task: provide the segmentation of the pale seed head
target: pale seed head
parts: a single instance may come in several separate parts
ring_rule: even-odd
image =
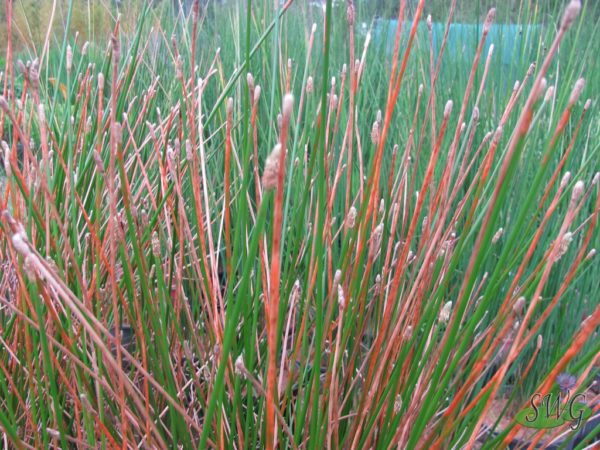
[[[337,288],[338,294],[338,304],[341,310],[342,310],[345,308],[346,304],[346,300],[344,292],[342,286],[338,284]]]
[[[577,181],[574,187],[573,187],[571,199],[571,205],[574,206],[581,198],[584,192],[585,188],[584,182],[580,180],[578,181]]]
[[[346,220],[347,225],[349,228],[353,228],[355,226],[355,222],[357,214],[357,209],[353,206],[351,206],[348,213]]]
[[[446,120],[449,116],[452,110],[453,104],[452,100],[448,100],[445,106],[444,111],[444,117]]]
[[[73,56],[73,52],[71,46],[69,45],[67,46],[66,55],[66,69],[68,74],[70,74],[72,69]]]
[[[236,374],[241,376],[245,374],[245,366],[243,358],[243,354],[239,353],[241,354],[236,358],[235,365],[235,372]]]
[[[265,167],[262,179],[263,189],[267,190],[274,189],[277,185],[277,181],[279,170],[279,163],[281,151],[281,144],[278,143],[273,149],[271,153],[266,160]]]
[[[525,297],[522,296],[518,298],[518,299],[513,306],[513,312],[518,315],[522,313],[525,306],[526,301]]]
[[[592,248],[586,256],[585,260],[588,261],[592,260],[595,256],[597,252],[595,248]]]
[[[375,121],[372,126],[371,136],[372,144],[377,145],[379,141],[380,136],[379,123],[378,121]]]
[[[314,87],[313,77],[311,76],[310,75],[307,79],[306,84],[306,90],[307,94],[308,94],[312,92]]]
[[[283,107],[282,109],[284,120],[288,120],[291,116],[293,108],[294,99],[292,94],[291,93],[287,93],[284,97],[283,102]]]
[[[492,239],[492,243],[497,243],[502,237],[504,233],[504,231],[502,227],[500,227],[496,232],[493,237]]]
[[[449,301],[445,303],[440,312],[439,317],[440,322],[447,323],[450,317],[452,309],[453,303],[452,301]]]
[[[24,231],[20,231],[13,234],[11,239],[13,246],[18,253],[25,257],[31,254],[31,250],[28,244],[28,239]]]
[[[341,270],[337,269],[334,275],[334,277],[333,284],[336,289],[339,284],[340,284],[342,274]]]
[[[254,96],[253,100],[255,104],[257,103],[260,97],[261,91],[261,86],[257,84],[254,90]]]
[[[488,13],[485,20],[483,27],[483,32],[487,34],[488,33],[491,26],[495,19],[496,14],[496,10],[495,8],[491,8]]]
[[[558,260],[567,253],[569,246],[573,239],[573,235],[572,232],[566,232],[560,239],[557,245],[558,245],[556,252],[555,260]]]
[[[371,237],[369,251],[369,258],[372,259],[376,257],[380,250],[383,231],[383,223],[380,223],[375,229]]]
[[[585,85],[585,81],[583,78],[579,78],[576,82],[574,86],[570,96],[568,105],[573,106],[577,101],[582,92]]]
[[[564,175],[561,181],[560,187],[562,188],[560,189],[564,189],[569,182],[571,177],[571,174],[568,170]]]
[[[566,8],[562,18],[561,27],[563,30],[567,30],[572,24],[579,14],[581,7],[581,2],[578,0],[572,0]]]

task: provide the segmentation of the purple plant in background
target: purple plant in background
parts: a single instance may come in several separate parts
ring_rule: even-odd
[[[556,381],[558,385],[562,392],[570,391],[576,384],[577,379],[574,375],[564,372],[557,376]]]

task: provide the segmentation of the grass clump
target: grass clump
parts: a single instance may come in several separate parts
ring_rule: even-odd
[[[335,8],[329,0],[314,26],[293,2],[220,5],[209,17],[196,1],[189,17],[168,15],[145,5],[133,32],[123,32],[116,20],[109,42],[80,42],[67,35],[59,42],[31,47],[28,63],[8,50],[0,109],[5,180],[1,192],[0,262],[0,428],[13,446],[18,447],[285,448],[500,448],[521,438],[546,444],[576,435],[566,425],[545,433],[525,429],[512,418],[533,394],[558,391],[555,379],[566,371],[577,376],[571,391],[585,393],[595,410],[592,381],[598,372],[600,309],[597,296],[598,138],[597,106],[589,99],[600,82],[585,61],[593,56],[597,27],[579,17],[581,3],[572,0],[539,42],[528,41],[527,58],[516,58],[507,71],[486,40],[496,12],[490,9],[470,52],[445,54],[446,37],[435,47],[423,0],[412,11],[400,0],[392,43],[358,27],[364,20],[351,1]],[[535,23],[535,12],[523,5],[521,23]],[[451,4],[446,27],[450,26],[456,1]]]

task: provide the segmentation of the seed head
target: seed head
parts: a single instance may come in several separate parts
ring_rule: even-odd
[[[381,275],[379,274],[377,274],[375,281],[374,288],[373,286],[374,295],[375,297],[379,295],[381,286]]]
[[[595,248],[592,248],[587,255],[585,259],[587,261],[588,261],[592,260],[595,256],[597,252]]]
[[[1,141],[1,143],[0,144],[3,150],[4,154],[4,166],[6,175],[10,178],[10,177],[12,173],[10,162],[10,149],[8,145],[5,141]]]
[[[29,256],[32,252],[28,244],[28,239],[24,231],[18,231],[12,235],[11,239],[13,246],[18,253],[25,257]]]
[[[573,234],[570,232],[566,232],[559,241],[556,253],[555,260],[556,261],[558,261],[568,250],[569,246],[573,239]]]
[[[547,87],[547,82],[546,78],[542,78],[536,92],[536,100],[540,98],[545,94]]]
[[[330,106],[334,111],[337,106],[338,100],[338,96],[335,94],[331,96],[330,102]]]
[[[193,154],[192,145],[190,139],[186,139],[185,146],[186,157],[187,161],[192,161],[193,159]]]
[[[565,173],[561,181],[560,188],[563,189],[564,189],[569,182],[571,177],[571,173],[569,171]]]
[[[378,121],[375,121],[372,126],[371,136],[372,144],[377,145],[379,141],[380,136],[379,123]]]
[[[151,241],[152,245],[152,251],[155,257],[159,257],[161,252],[161,248],[160,241],[158,235],[159,234],[155,231],[152,235]]]
[[[577,181],[574,187],[573,187],[571,199],[571,205],[574,206],[581,198],[584,192],[585,188],[583,181],[579,180],[580,181]]]
[[[380,250],[383,231],[383,223],[380,223],[375,229],[371,238],[369,250],[369,258],[372,259],[376,257]]]
[[[120,42],[117,36],[113,35],[111,37],[111,41],[114,60],[117,64],[120,59],[120,50],[121,52]]]
[[[37,277],[38,271],[35,263],[36,257],[31,253],[24,258],[23,264],[23,268],[26,275],[30,280],[34,281]]]
[[[502,227],[500,227],[496,232],[493,237],[492,239],[492,243],[496,243],[500,240],[504,233],[504,231]]]
[[[483,27],[483,33],[486,34],[488,33],[491,26],[495,19],[496,14],[496,10],[495,8],[491,8],[488,13],[485,20]]]
[[[262,179],[263,189],[267,190],[274,189],[277,185],[277,180],[279,172],[279,163],[281,152],[281,144],[278,143],[273,149],[271,153],[266,160],[265,167]]]
[[[118,122],[114,122],[113,126],[111,128],[116,144],[119,145],[122,143],[122,125]]]
[[[543,342],[543,337],[541,334],[537,336],[537,349],[540,350],[542,346]]]
[[[522,312],[524,308],[526,301],[525,297],[522,296],[518,298],[518,299],[513,306],[513,311],[516,315],[520,315]]]
[[[520,84],[519,80],[516,80],[513,87],[513,91],[517,91],[519,88]]]
[[[260,97],[261,92],[261,88],[260,85],[257,85],[254,90],[254,99],[253,99],[255,104],[257,103]]]
[[[341,274],[342,276],[341,270],[337,269],[334,275],[334,279],[333,282],[334,288],[338,288],[336,287],[340,284],[341,278]]]
[[[561,29],[566,31],[572,24],[579,14],[581,7],[581,2],[578,0],[572,0],[566,8],[562,20],[561,25]]]
[[[398,394],[394,402],[394,413],[397,414],[401,411],[402,407],[402,398],[400,394]]]
[[[584,111],[590,110],[589,109],[591,106],[591,100],[592,99],[588,98],[585,103],[584,106]]]
[[[545,95],[544,101],[547,102],[551,101],[554,95],[555,87],[553,86],[551,86],[547,88]]]
[[[439,314],[439,321],[443,323],[447,323],[450,317],[452,309],[453,303],[452,301],[447,301],[449,302],[445,303]]]
[[[583,78],[579,78],[576,82],[571,93],[568,104],[569,106],[573,106],[577,101],[585,85],[585,81]]]
[[[104,164],[102,159],[98,151],[94,149],[93,154],[93,156],[98,172],[102,174],[105,172]]]
[[[300,295],[301,291],[301,289],[300,280],[296,279],[292,288],[291,294],[290,297],[295,300],[294,301],[298,299]],[[290,303],[293,303],[291,300]]]
[[[338,304],[341,310],[342,310],[345,308],[346,304],[346,300],[344,292],[342,286],[338,284],[337,288],[338,294]]]
[[[72,69],[73,54],[72,49],[70,45],[67,46],[66,55],[66,69],[68,74],[70,74]]]
[[[241,354],[236,358],[235,365],[235,373],[240,376],[242,376],[245,374],[246,370],[243,358],[243,354],[239,353]]]
[[[28,71],[24,63],[19,59],[16,64],[18,69],[21,74],[27,76],[27,73]]]
[[[351,206],[347,216],[346,221],[348,228],[352,228],[355,226],[355,222],[357,214],[357,209],[353,206]]]
[[[347,8],[347,19],[349,26],[353,26],[355,17],[354,8],[354,7],[352,3],[350,3]],[[316,27],[316,24],[313,24],[313,27]]]
[[[445,106],[444,111],[444,117],[446,120],[449,116],[452,110],[453,104],[452,100],[448,100]]]
[[[313,91],[313,78],[314,77],[310,76],[307,78],[306,87],[306,93],[309,94]]]
[[[292,113],[294,99],[292,94],[291,93],[287,93],[284,97],[283,102],[283,109],[282,107],[283,116],[285,120],[289,120],[290,117]]]

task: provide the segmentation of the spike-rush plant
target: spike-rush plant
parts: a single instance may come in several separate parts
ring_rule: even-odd
[[[0,103],[3,172],[0,193],[0,427],[5,445],[16,448],[384,448],[502,448],[517,441],[528,445],[575,442],[571,422],[556,420],[552,429],[532,429],[518,419],[533,397],[566,392],[555,381],[569,379],[569,393],[582,394],[592,414],[598,415],[599,324],[598,267],[599,158],[598,71],[591,70],[598,50],[598,27],[584,14],[593,2],[572,1],[558,13],[524,2],[519,9],[520,39],[490,33],[496,16],[493,8],[462,49],[449,47],[456,1],[450,2],[443,36],[436,36],[426,2],[398,2],[391,43],[382,33],[382,20],[368,22],[353,1],[322,6],[266,1],[203,6],[196,0],[188,16],[146,3],[133,30],[122,30],[118,16],[109,39],[84,44],[68,34],[60,42],[51,36],[21,55],[13,52],[12,39],[12,0],[5,0],[8,40]],[[597,426],[575,445],[593,445]],[[510,65],[496,56],[513,44]],[[67,30],[76,1],[70,1],[64,19]],[[529,35],[529,23],[542,27],[541,35]]]

